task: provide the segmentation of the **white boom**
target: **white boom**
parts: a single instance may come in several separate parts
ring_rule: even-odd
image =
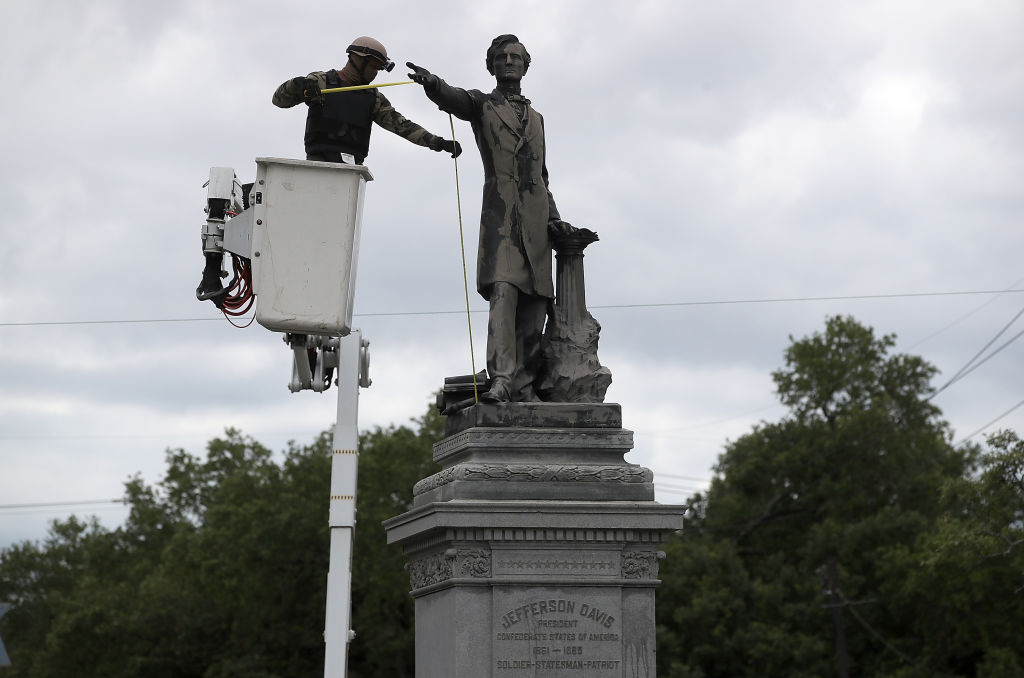
[[[202,231],[203,250],[216,268],[220,253],[229,252],[241,262],[238,278],[252,279],[248,297],[255,297],[255,319],[269,330],[282,332],[294,356],[290,391],[312,390],[320,393],[329,387],[336,369],[338,390],[337,417],[334,431],[329,510],[330,546],[325,631],[325,678],[346,678],[348,646],[354,635],[351,629],[351,582],[358,460],[358,388],[370,386],[368,344],[351,324],[356,268],[365,183],[373,178],[367,167],[275,158],[257,158],[257,178],[253,184],[242,186],[231,167],[210,168],[206,210],[208,217]],[[223,299],[225,313],[232,289],[226,295],[209,294],[199,299]]]

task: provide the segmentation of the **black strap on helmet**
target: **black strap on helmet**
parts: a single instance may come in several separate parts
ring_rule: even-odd
[[[365,53],[379,61],[382,64],[381,69],[387,72],[391,72],[395,66],[394,62],[389,60],[386,56],[377,50],[370,47],[353,44],[346,49],[346,53]]]

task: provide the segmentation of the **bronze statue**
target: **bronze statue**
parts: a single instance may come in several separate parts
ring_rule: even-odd
[[[521,81],[530,66],[530,55],[515,35],[501,35],[494,39],[486,54],[486,68],[497,79],[497,87],[489,93],[452,87],[426,69],[407,62],[410,78],[424,87],[426,95],[443,110],[471,123],[483,164],[485,178],[477,266],[477,289],[490,304],[487,345],[487,367],[492,386],[480,399],[492,402],[527,402],[540,400],[535,386],[541,366],[541,340],[548,308],[555,294],[552,277],[552,247],[550,229],[555,232],[572,230],[571,226],[562,222],[548,186],[543,119],[521,92]]]

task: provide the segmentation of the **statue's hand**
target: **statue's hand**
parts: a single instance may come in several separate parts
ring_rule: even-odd
[[[548,230],[550,235],[555,236],[563,236],[570,235],[578,231],[578,229],[567,222],[559,220],[553,220],[548,223]]]
[[[573,237],[585,245],[599,240],[597,234],[588,228],[573,227],[570,223],[555,219],[548,221],[548,232],[551,238],[558,240],[559,239]]]
[[[422,85],[426,91],[431,92],[437,88],[439,78],[428,71],[427,69],[417,66],[411,62],[406,62],[406,66],[412,70],[407,76],[416,83]]]

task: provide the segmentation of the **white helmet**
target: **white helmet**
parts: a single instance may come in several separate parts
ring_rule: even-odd
[[[382,43],[371,37],[366,36],[362,36],[355,39],[346,51],[349,54],[355,54],[366,57],[371,57],[377,60],[381,65],[381,69],[389,73],[395,66],[394,62],[389,60],[386,50]]]

